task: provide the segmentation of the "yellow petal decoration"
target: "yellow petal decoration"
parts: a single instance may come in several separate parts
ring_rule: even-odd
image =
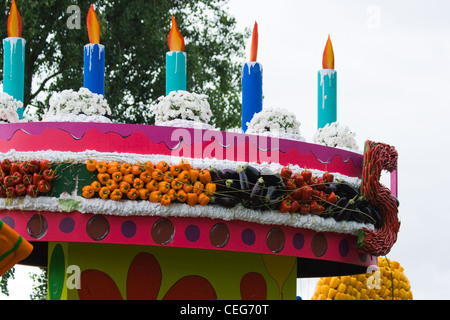
[[[404,268],[398,262],[389,260],[388,258],[378,257],[378,269],[371,273],[357,275],[321,278],[318,282],[312,300],[413,300],[413,296],[410,283],[404,273]]]

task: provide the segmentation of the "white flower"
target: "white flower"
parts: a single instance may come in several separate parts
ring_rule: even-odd
[[[265,108],[260,112],[254,115],[251,121],[247,124],[248,128],[246,132],[248,134],[267,135],[271,133],[280,135],[280,137],[285,137],[289,139],[304,140],[300,133],[300,123],[294,114],[284,109],[278,108]]]
[[[338,122],[334,122],[330,124],[328,124],[324,127],[317,130],[313,137],[314,143],[320,144],[332,147],[338,147],[355,151],[359,151],[359,149],[355,139],[355,133],[350,131],[350,129],[346,126],[342,125]]]
[[[192,93],[185,91],[172,91],[166,96],[158,98],[157,103],[152,106],[152,110],[155,117],[155,121],[156,125],[175,120],[186,120],[208,124],[212,116],[210,106],[207,100],[208,96],[200,94]]]
[[[50,108],[44,116],[44,118],[55,118],[55,116],[60,116],[71,115],[75,116],[79,115],[90,116],[102,116],[111,115],[111,111],[106,100],[103,96],[93,93],[86,88],[79,88],[81,89],[77,92],[70,89],[54,94],[50,99]]]
[[[19,117],[17,111],[17,109],[22,108],[24,104],[20,101],[15,100],[13,97],[6,93],[2,92],[1,94],[0,92],[0,122],[4,122],[15,123],[19,122]]]

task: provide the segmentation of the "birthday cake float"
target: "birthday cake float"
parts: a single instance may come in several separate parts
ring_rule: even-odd
[[[379,182],[382,170],[396,173],[397,155],[395,148],[368,140],[360,153],[349,129],[336,121],[336,75],[331,40],[328,39],[324,54],[324,70],[319,71],[318,130],[312,143],[307,143],[300,133],[300,124],[289,110],[262,107],[262,67],[256,60],[258,34],[256,23],[253,35],[251,61],[244,65],[242,76],[242,133],[216,130],[210,123],[212,115],[206,96],[188,92],[186,88],[186,58],[184,41],[173,17],[166,60],[166,95],[153,104],[156,125],[115,124],[108,119],[111,111],[104,96],[104,46],[100,45],[100,28],[92,6],[88,15],[88,27],[91,43],[85,47],[84,87],[78,91],[68,90],[54,95],[50,100],[50,107],[41,122],[24,119],[21,97],[5,90],[1,97],[4,108],[1,113],[0,152],[1,164],[0,219],[35,246],[27,263],[49,266],[49,299],[148,298],[180,299],[193,296],[204,299],[239,298],[295,298],[295,277],[362,273],[369,265],[377,264],[377,256],[386,255],[396,241],[399,228],[397,198]],[[194,256],[220,263],[245,259],[249,264],[224,278],[237,283],[234,289],[227,288],[220,274],[200,275],[206,267],[190,266]],[[171,284],[159,282],[147,296],[139,282],[148,279],[143,266],[152,267],[157,278],[163,272],[174,278]],[[81,267],[78,290],[67,287],[67,266],[73,264]],[[170,248],[182,260],[160,269],[173,255],[161,250]],[[178,263],[186,264],[186,275],[173,270]],[[20,54],[21,47],[15,46],[10,55]],[[14,1],[10,16],[18,14]],[[11,59],[12,69],[16,70],[17,59]],[[128,279],[113,273],[124,273],[128,270]],[[19,77],[14,86],[24,88]],[[395,178],[391,188],[397,189]],[[120,260],[107,264],[108,259]],[[122,262],[116,254],[125,256]],[[269,281],[277,283],[273,289]]]

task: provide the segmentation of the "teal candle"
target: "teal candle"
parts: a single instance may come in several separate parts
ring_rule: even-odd
[[[3,73],[4,71],[3,82],[3,91],[11,96],[18,101],[24,102],[24,88],[25,66],[25,48],[26,42],[23,38],[15,37],[9,37],[3,40],[4,56]],[[19,119],[23,119],[23,107],[18,110]]]
[[[173,91],[177,91],[181,90],[186,91],[187,89],[187,54],[182,51],[171,51],[166,53],[166,95]]]
[[[318,72],[318,129],[325,127],[326,125],[337,121],[337,72],[332,69],[323,69]]]

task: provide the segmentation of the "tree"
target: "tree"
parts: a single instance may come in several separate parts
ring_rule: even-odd
[[[153,117],[149,112],[150,105],[165,93],[165,54],[168,50],[167,39],[171,24],[171,14],[175,15],[179,27],[186,41],[186,51],[188,55],[188,91],[207,94],[214,117],[212,121],[217,128],[224,129],[240,126],[241,105],[240,100],[240,86],[241,68],[245,52],[245,42],[250,33],[248,29],[241,33],[236,30],[236,20],[227,11],[227,0],[204,0],[192,1],[170,0],[159,1],[99,0],[94,3],[101,26],[102,33],[101,42],[106,47],[105,96],[113,112],[112,118],[115,122],[130,123],[153,124]],[[74,18],[74,12],[67,12],[68,7],[73,4],[70,0],[50,0],[44,1],[16,0],[22,18],[23,26],[23,36],[27,42],[26,56],[25,97],[24,105],[32,104],[36,107],[41,116],[47,107],[51,94],[66,89],[78,90],[83,84],[83,47],[88,41],[86,18],[91,1],[82,0],[76,1],[80,9],[81,28],[68,28],[67,21]],[[0,18],[0,36],[6,38],[6,24],[10,5],[8,1],[4,8],[4,13]]]

